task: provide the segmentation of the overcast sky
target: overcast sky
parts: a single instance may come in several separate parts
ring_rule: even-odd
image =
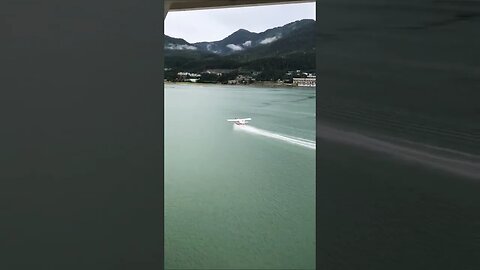
[[[237,30],[242,28],[253,32],[262,32],[271,28],[281,26],[300,19],[315,19],[315,2],[310,3],[290,4],[246,7],[203,10],[193,11],[170,11],[165,20],[165,34],[172,37],[182,38],[191,43],[205,41],[215,41],[223,39]]]

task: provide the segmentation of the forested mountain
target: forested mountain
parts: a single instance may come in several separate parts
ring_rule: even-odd
[[[288,69],[315,69],[315,21],[306,19],[290,23],[283,26],[270,29],[260,33],[255,33],[242,29],[235,32],[220,41],[210,42],[189,43],[182,39],[165,36],[165,67],[176,70],[197,71],[216,68],[241,68],[262,71],[275,71],[282,72]]]

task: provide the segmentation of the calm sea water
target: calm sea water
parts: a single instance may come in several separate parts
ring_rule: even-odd
[[[168,269],[182,268],[209,269],[276,269],[280,268],[314,269],[315,262],[315,89],[280,89],[208,85],[176,85],[165,85],[165,264]],[[252,121],[247,128],[237,128],[225,119],[251,117]]]

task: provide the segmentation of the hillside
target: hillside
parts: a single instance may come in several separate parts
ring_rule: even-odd
[[[259,33],[255,33],[242,29],[235,32],[220,41],[210,42],[189,43],[182,39],[165,36],[165,66],[174,70],[199,71],[216,68],[239,68],[282,73],[286,70],[297,69],[315,69],[315,20],[300,20]]]

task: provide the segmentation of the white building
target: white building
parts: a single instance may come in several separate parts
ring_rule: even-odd
[[[192,77],[197,78],[201,77],[201,75],[200,74],[185,72],[178,72],[177,75],[180,76]]]
[[[309,76],[305,78],[293,78],[293,84],[298,86],[309,87],[316,87],[316,76]]]

